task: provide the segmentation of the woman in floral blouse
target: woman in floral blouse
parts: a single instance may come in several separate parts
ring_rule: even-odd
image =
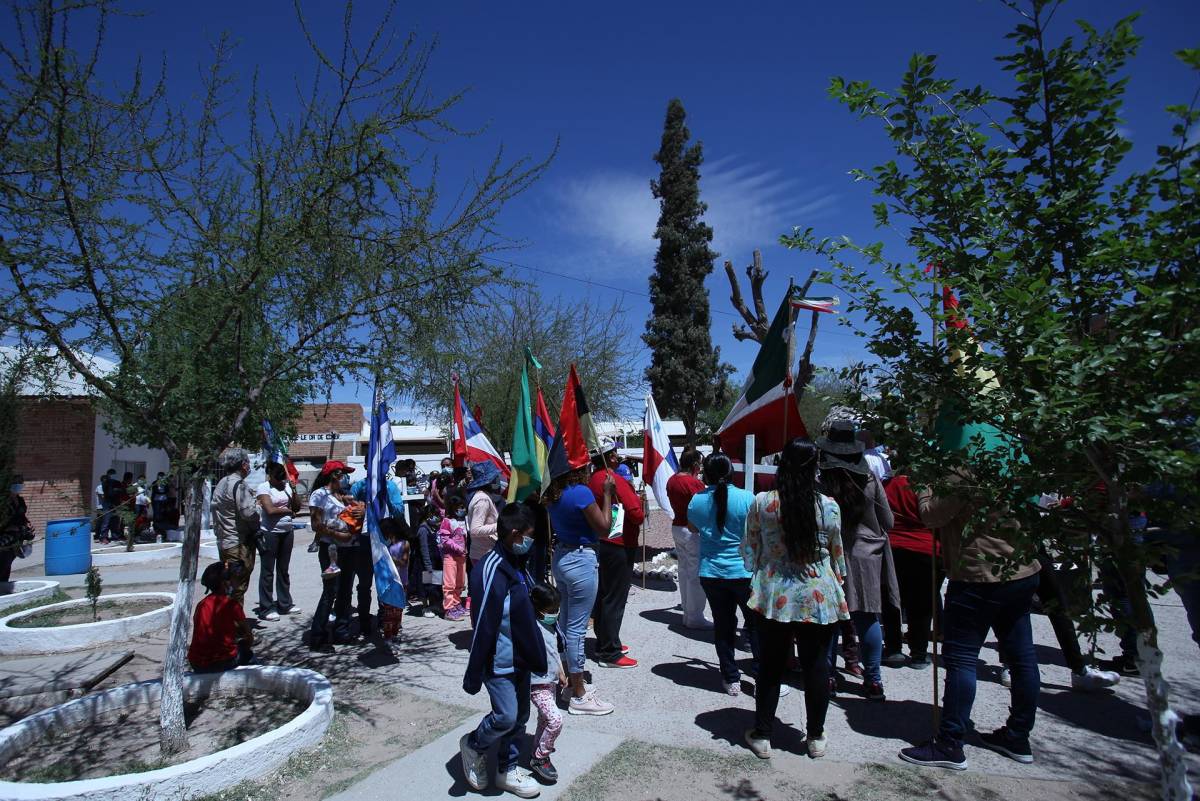
[[[760,641],[760,669],[755,695],[756,719],[754,728],[744,732],[749,748],[760,758],[770,757],[770,742],[778,701],[778,688],[785,672],[792,641],[797,642],[804,679],[809,755],[815,758],[825,755],[824,723],[829,703],[829,668],[826,655],[838,622],[850,618],[843,587],[846,566],[840,534],[840,512],[836,502],[815,490],[818,451],[808,439],[798,438],[785,445],[778,469],[776,490],[757,494],[749,511],[741,551],[747,569],[752,573],[749,606],[757,614],[756,623]]]

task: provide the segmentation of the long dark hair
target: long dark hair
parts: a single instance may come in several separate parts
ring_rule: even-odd
[[[549,504],[558,502],[567,488],[571,486],[587,482],[590,476],[587,465],[574,469],[554,479],[543,496],[544,501]]]
[[[814,444],[806,438],[795,438],[784,447],[776,475],[776,484],[779,497],[779,512],[784,541],[790,560],[798,564],[808,564],[816,560],[818,524],[815,505],[817,494],[816,484],[817,450]]]
[[[828,467],[821,470],[821,489],[836,500],[840,508],[842,532],[852,532],[862,519],[865,511],[865,492],[867,477],[841,468]]]
[[[718,534],[723,531],[727,512],[728,480],[732,472],[732,463],[728,456],[721,452],[714,452],[704,458],[702,468],[705,483],[714,487],[714,500],[716,511],[716,528]]]

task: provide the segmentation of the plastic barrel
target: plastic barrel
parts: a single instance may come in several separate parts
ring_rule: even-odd
[[[80,574],[87,572],[91,565],[91,526],[89,518],[82,517],[49,521],[46,528],[45,569],[46,575]]]

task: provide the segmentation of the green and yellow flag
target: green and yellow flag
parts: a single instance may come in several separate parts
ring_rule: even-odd
[[[529,363],[538,364],[527,347],[525,363],[522,368],[521,388],[516,416],[511,452],[512,472],[508,488],[507,498],[508,502],[520,502],[526,499],[531,493],[542,489],[544,459],[539,459],[539,439],[534,428],[533,411],[529,381]]]

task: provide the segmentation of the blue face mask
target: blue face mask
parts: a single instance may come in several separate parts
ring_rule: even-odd
[[[559,614],[557,612],[553,613],[544,613],[540,615],[540,621],[548,627],[554,627],[557,622]]]
[[[12,484],[10,487],[10,491],[14,494],[19,494],[23,492],[24,486],[23,484]]]
[[[534,542],[533,538],[527,535],[524,535],[522,540],[520,543],[514,544],[511,547],[512,552],[517,555],[523,555],[528,553],[531,549]]]
[[[343,492],[348,492],[351,488],[351,481],[348,475],[347,477],[344,474],[340,481],[340,487]]]

